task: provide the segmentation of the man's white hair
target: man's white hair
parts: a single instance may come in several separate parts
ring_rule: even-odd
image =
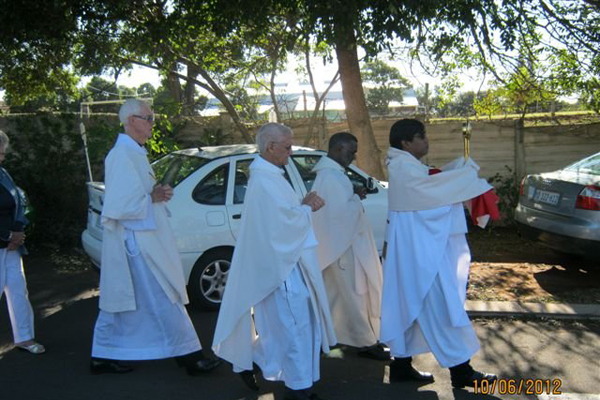
[[[141,113],[141,109],[144,105],[149,107],[148,104],[143,101],[136,99],[129,99],[120,107],[119,114],[119,119],[123,125],[127,125],[128,119],[131,115],[136,115]]]
[[[260,127],[257,133],[256,138],[256,143],[261,154],[265,152],[269,143],[273,142],[277,142],[281,141],[282,137],[287,136],[292,136],[293,134],[292,130],[288,127],[282,124],[276,123],[268,123]]]

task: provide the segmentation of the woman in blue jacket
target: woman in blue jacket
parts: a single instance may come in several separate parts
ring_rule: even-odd
[[[24,228],[28,221],[25,217],[25,207],[24,202],[17,187],[8,173],[4,168],[0,166],[0,298],[5,292],[10,317],[15,345],[20,349],[35,354],[41,354],[45,352],[44,346],[34,340],[34,317],[32,307],[28,295],[21,256],[27,252],[24,246],[25,237]],[[0,164],[4,161],[9,142],[7,135],[0,130]]]

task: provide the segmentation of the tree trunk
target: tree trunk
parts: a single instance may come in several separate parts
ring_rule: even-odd
[[[273,105],[273,109],[275,113],[277,121],[281,123],[282,119],[278,105],[275,90],[275,85],[276,67],[276,63],[272,63],[273,68],[271,74],[269,88],[269,92]]]
[[[185,86],[183,96],[183,107],[182,114],[188,116],[194,115],[195,101],[195,92],[196,94],[195,85],[191,80],[188,80]],[[196,79],[198,72],[198,68],[194,65],[187,63],[187,73],[188,79]]]
[[[169,73],[167,79],[167,88],[171,96],[175,101],[180,102],[182,98],[182,90],[181,85],[179,79],[175,74]]]
[[[356,38],[352,29],[342,29],[336,32],[336,50],[341,80],[346,116],[351,133],[357,137],[358,141],[357,165],[368,173],[379,179],[384,179],[385,176],[381,161],[381,152],[376,143],[365,99],[360,72],[357,50]]]

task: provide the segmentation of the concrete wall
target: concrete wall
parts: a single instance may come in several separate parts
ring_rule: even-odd
[[[563,125],[539,127],[531,126],[525,127],[522,144],[523,161],[525,173],[534,173],[555,170],[582,158],[600,151],[600,123],[580,124],[568,124],[566,120]],[[481,166],[481,176],[490,177],[496,174],[507,175],[506,165],[515,172],[517,148],[515,137],[515,120],[503,120],[501,121],[472,121],[471,155]],[[216,143],[225,144],[240,143],[244,142],[228,114],[224,114],[218,117],[185,117],[183,126],[175,137],[182,147],[191,147],[211,145]],[[432,166],[440,166],[463,154],[462,122],[440,122],[427,124],[427,132],[430,143],[430,152],[424,161]],[[320,119],[309,142],[309,147],[327,149],[328,139],[333,133],[349,129],[346,122],[328,122]],[[374,119],[372,123],[377,144],[382,152],[382,162],[387,154],[389,130],[395,119]],[[284,122],[295,131],[294,142],[298,145],[304,145],[308,130],[309,119],[295,119]],[[0,129],[15,130],[15,117],[2,116],[0,120]],[[254,135],[259,125],[248,125],[250,132]]]
[[[600,123],[593,124],[534,127],[525,127],[523,144],[524,148],[526,173],[536,173],[558,169],[582,158],[600,151]],[[511,120],[490,122],[486,121],[472,122],[471,156],[481,167],[481,176],[490,177],[496,174],[507,175],[506,165],[515,172],[516,163],[515,122]],[[430,152],[424,161],[433,166],[440,166],[463,154],[462,123],[458,122],[427,123],[427,133],[430,143]],[[372,124],[378,146],[382,151],[384,158],[389,146],[388,140],[390,127],[396,120],[373,120]],[[327,131],[329,135],[342,130],[348,130],[347,123],[327,124]]]

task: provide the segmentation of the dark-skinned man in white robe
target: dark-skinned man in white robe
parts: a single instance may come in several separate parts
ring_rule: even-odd
[[[356,347],[360,356],[381,360],[390,360],[389,352],[379,343],[380,319],[382,287],[382,268],[372,230],[361,201],[367,196],[365,186],[354,186],[346,173],[346,169],[353,161],[358,148],[356,137],[348,132],[338,132],[330,137],[327,156],[322,157],[312,170],[317,174],[312,188],[325,200],[325,206],[313,214],[313,223],[318,242],[318,253],[338,342],[345,345]]]
[[[390,366],[390,381],[409,381],[430,382],[434,380],[431,374],[418,371],[412,365],[412,356],[431,351],[442,368],[449,368],[453,387],[460,388],[498,379],[495,375],[474,371],[469,361],[479,348],[477,337],[464,307],[470,255],[465,236],[467,229],[463,203],[492,190],[486,180],[477,177],[478,166],[470,159],[461,158],[441,168],[441,172],[432,175],[429,167],[418,161],[428,153],[429,145],[424,126],[419,120],[403,119],[393,124],[390,133],[390,148],[388,154],[389,186],[388,191],[389,223],[387,231],[387,251],[384,268],[381,341],[389,345],[394,360]]]

